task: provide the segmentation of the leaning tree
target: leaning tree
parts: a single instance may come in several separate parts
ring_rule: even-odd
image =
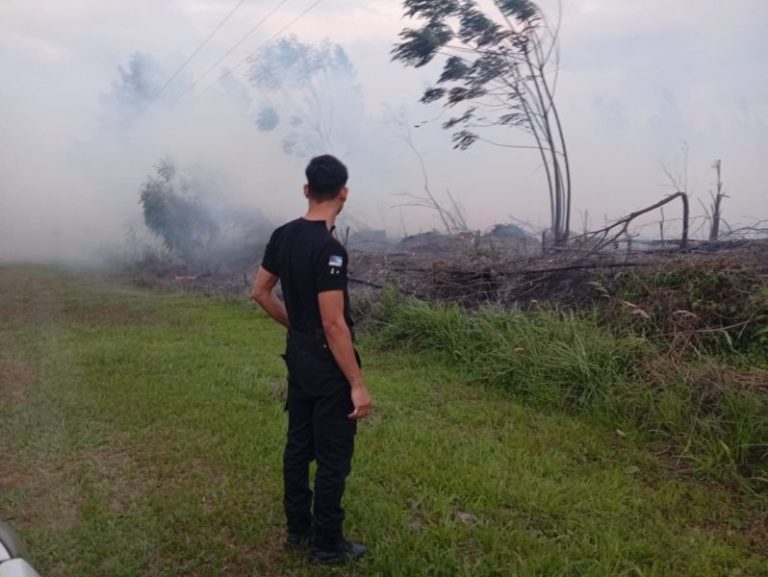
[[[418,22],[418,27],[406,28],[400,34],[401,41],[393,48],[393,58],[409,66],[423,67],[438,57],[444,58],[442,71],[434,86],[427,89],[422,98],[423,103],[440,102],[447,108],[456,108],[459,112],[444,123],[444,128],[454,130],[454,144],[464,150],[479,140],[506,147],[536,149],[541,157],[549,191],[551,212],[551,232],[556,244],[567,242],[570,227],[571,177],[568,154],[560,116],[555,100],[559,56],[558,25],[552,26],[537,5],[529,0],[404,0],[405,15]],[[496,127],[521,128],[532,136],[534,144],[526,146],[503,143],[490,139],[487,130]]]

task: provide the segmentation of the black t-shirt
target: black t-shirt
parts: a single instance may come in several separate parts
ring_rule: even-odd
[[[351,318],[347,286],[348,254],[342,244],[332,236],[325,221],[312,221],[301,218],[284,225],[274,231],[265,250],[262,267],[269,272],[279,277],[291,328],[301,333],[313,334],[323,330],[318,301],[319,292],[335,290],[342,290],[344,295],[344,316],[351,330],[353,325]]]

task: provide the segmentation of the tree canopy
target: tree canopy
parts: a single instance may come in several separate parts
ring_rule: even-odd
[[[197,252],[205,248],[215,237],[218,232],[218,227],[215,221],[195,196],[191,193],[189,184],[179,176],[173,161],[163,159],[155,169],[155,174],[147,178],[141,188],[140,199],[145,223],[149,229],[161,239],[168,250],[183,258],[189,258]]]
[[[344,48],[327,40],[317,44],[304,43],[294,37],[287,37],[264,47],[250,59],[249,81],[260,94],[262,102],[257,114],[256,123],[259,130],[272,131],[283,127],[283,147],[286,153],[304,157],[327,152],[337,152],[341,144],[347,144],[356,134],[362,124],[363,110],[363,95],[357,83],[356,71]]]
[[[538,6],[530,0],[492,0],[482,5],[476,0],[404,0],[405,15],[416,22],[419,26],[405,28],[392,52],[393,58],[408,66],[423,67],[439,57],[444,58],[442,69],[434,84],[425,91],[421,99],[424,103],[441,102],[446,108],[459,110],[442,125],[452,131],[456,148],[466,149],[479,140],[513,148],[538,150],[544,166],[550,198],[552,235],[557,243],[567,241],[570,226],[571,182],[569,160],[561,121],[555,100],[559,54],[558,29],[551,26]],[[489,140],[481,133],[495,127],[510,127],[522,129],[531,135],[534,141],[531,145],[506,144]]]

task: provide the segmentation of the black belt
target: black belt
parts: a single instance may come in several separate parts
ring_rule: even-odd
[[[330,348],[324,333],[321,329],[311,333],[299,332],[289,328],[287,339],[287,349],[295,347],[300,350],[307,351],[311,353],[330,352]],[[362,368],[362,361],[356,349],[354,352],[358,365]],[[354,333],[352,333],[352,339],[354,344]]]
[[[300,332],[289,328],[288,335],[288,346],[296,346],[301,349],[308,350],[328,350],[328,345],[327,340],[323,331],[319,330],[312,332]]]
[[[298,346],[299,348],[313,350],[327,350],[329,347],[324,331],[320,329],[310,332],[301,332],[293,329],[288,329],[288,344]],[[350,329],[351,337],[354,344],[355,341],[354,331]]]

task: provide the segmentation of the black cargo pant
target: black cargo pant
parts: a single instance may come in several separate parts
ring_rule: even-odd
[[[322,334],[310,335],[289,331],[285,357],[288,370],[288,391],[286,407],[289,420],[287,439],[284,455],[284,504],[289,533],[300,535],[313,531],[313,544],[320,549],[333,549],[341,538],[344,513],[341,503],[347,477],[350,472],[357,422],[347,417],[354,409],[350,395],[350,385],[339,368]],[[317,463],[313,497],[309,484],[309,466],[314,459]]]

